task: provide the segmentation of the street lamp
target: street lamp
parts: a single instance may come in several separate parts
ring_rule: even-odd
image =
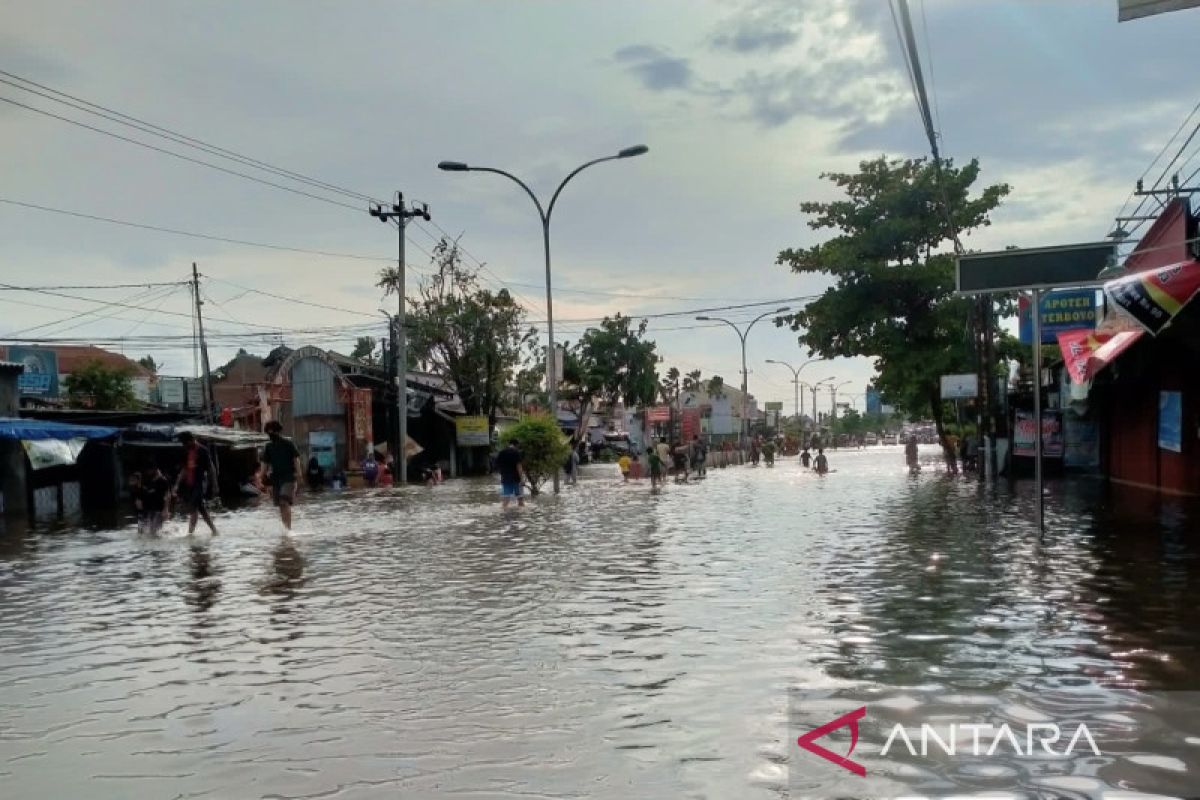
[[[792,366],[789,362],[772,359],[767,359],[765,363],[781,365],[786,367],[792,371],[795,394],[795,413],[803,433],[802,408],[802,403],[799,388],[800,384],[798,376],[805,366],[823,360],[818,358],[806,361],[797,368]]]
[[[464,162],[446,161],[439,162],[438,169],[449,172],[465,172],[469,171],[494,173],[510,179],[521,187],[535,204],[542,223],[545,265],[548,344],[547,374],[548,380],[548,399],[552,418],[557,426],[557,374],[553,322],[550,239],[550,221],[557,200],[564,187],[579,173],[589,167],[600,163],[639,156],[649,152],[646,145],[637,145],[620,150],[616,155],[603,157],[586,162],[569,173],[556,188],[548,205],[544,207],[529,186],[511,173],[495,168],[470,166]],[[553,479],[553,489],[556,494],[560,491],[559,474],[556,468]]]
[[[746,360],[746,339],[751,328],[759,321],[771,315],[787,312],[790,307],[780,307],[773,311],[768,311],[755,318],[744,329],[740,329],[732,322],[726,319],[706,316],[696,316],[696,321],[714,321],[721,322],[733,328],[738,335],[741,344],[742,358],[742,382],[741,386],[742,400],[741,428],[740,435],[742,449],[745,449],[748,427],[747,413],[748,375]]]
[[[837,401],[836,403],[837,392],[843,387],[853,383],[853,381],[847,380],[835,385],[830,384],[831,398],[831,433],[834,433],[834,442],[835,448],[837,443],[836,434],[833,430],[836,422]]]

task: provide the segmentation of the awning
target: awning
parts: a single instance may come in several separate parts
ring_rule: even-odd
[[[1200,290],[1200,262],[1188,261],[1167,266],[1126,275],[1104,284],[1104,293],[1113,305],[1152,335],[1158,335]]]
[[[268,436],[258,432],[213,425],[181,424],[176,425],[149,423],[140,423],[132,428],[125,436],[123,443],[133,445],[164,445],[177,446],[177,435],[185,431],[192,433],[199,441],[224,445],[236,449],[248,449],[260,447],[270,440]]]
[[[1078,330],[1059,333],[1058,339],[1068,373],[1074,383],[1083,385],[1145,335],[1156,336],[1162,332],[1200,290],[1200,262],[1188,261],[1122,276],[1104,284],[1104,292],[1113,308],[1096,330]]]
[[[34,441],[47,440],[70,441],[74,439],[102,439],[116,435],[118,429],[109,427],[81,425],[34,419],[0,417],[0,439]]]
[[[1145,334],[1142,330],[1109,332],[1085,330],[1077,330],[1058,333],[1058,339],[1064,362],[1072,381],[1078,384],[1085,384]]]

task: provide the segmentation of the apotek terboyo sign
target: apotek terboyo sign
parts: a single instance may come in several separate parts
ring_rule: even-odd
[[[1062,331],[1095,329],[1099,312],[1096,289],[1079,290],[1055,290],[1042,295],[1040,320],[1043,345],[1057,343],[1057,334]],[[1019,302],[1019,339],[1026,344],[1032,344],[1033,337],[1032,328],[1031,300],[1027,297],[1022,297]]]

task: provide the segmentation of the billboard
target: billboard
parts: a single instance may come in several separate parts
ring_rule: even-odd
[[[881,396],[879,390],[872,386],[868,386],[865,395],[865,406],[867,414],[882,414],[882,407]]]
[[[765,410],[778,412],[782,411],[783,407],[782,401],[766,401],[765,404]]]
[[[732,409],[732,400],[727,396],[710,398],[711,412],[709,428],[709,432],[714,435],[728,435],[735,432]]]
[[[1159,406],[1158,441],[1159,448],[1178,453],[1182,452],[1182,393],[1177,391],[1161,391]]]
[[[1095,289],[1079,290],[1055,290],[1042,295],[1040,320],[1042,344],[1056,344],[1058,332],[1084,329],[1093,330],[1099,318],[1099,311]],[[1019,302],[1019,340],[1025,344],[1032,344],[1033,336],[1032,300],[1023,296]]]
[[[1100,283],[1096,276],[1115,259],[1115,243],[1102,242],[1042,248],[1008,250],[959,256],[956,263],[956,290],[963,294],[1017,291],[1036,288],[1049,288],[1094,285]]]
[[[463,447],[483,447],[490,446],[491,441],[488,416],[461,416],[455,418],[456,438],[457,445]]]
[[[976,397],[978,392],[978,377],[974,374],[941,375],[941,399],[945,400],[954,399],[967,399]]]
[[[203,379],[196,378],[186,380],[186,404],[189,409],[203,409],[205,404],[204,399]]]
[[[179,408],[184,406],[186,397],[185,392],[185,379],[172,377],[159,378],[157,385],[160,405]]]
[[[1042,410],[1042,453],[1045,458],[1063,458],[1065,450],[1064,433],[1062,415],[1059,410]],[[1034,425],[1034,414],[1029,411],[1016,411],[1012,448],[1013,456],[1030,457],[1035,456],[1036,429]]]
[[[21,396],[40,397],[57,397],[59,393],[58,368],[57,353],[53,350],[10,345],[8,349],[8,360],[24,365],[24,372],[18,378],[18,391]]]

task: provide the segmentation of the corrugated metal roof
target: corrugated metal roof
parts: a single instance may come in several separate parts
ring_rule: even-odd
[[[22,363],[0,360],[0,370],[11,370],[24,371],[24,366]]]

